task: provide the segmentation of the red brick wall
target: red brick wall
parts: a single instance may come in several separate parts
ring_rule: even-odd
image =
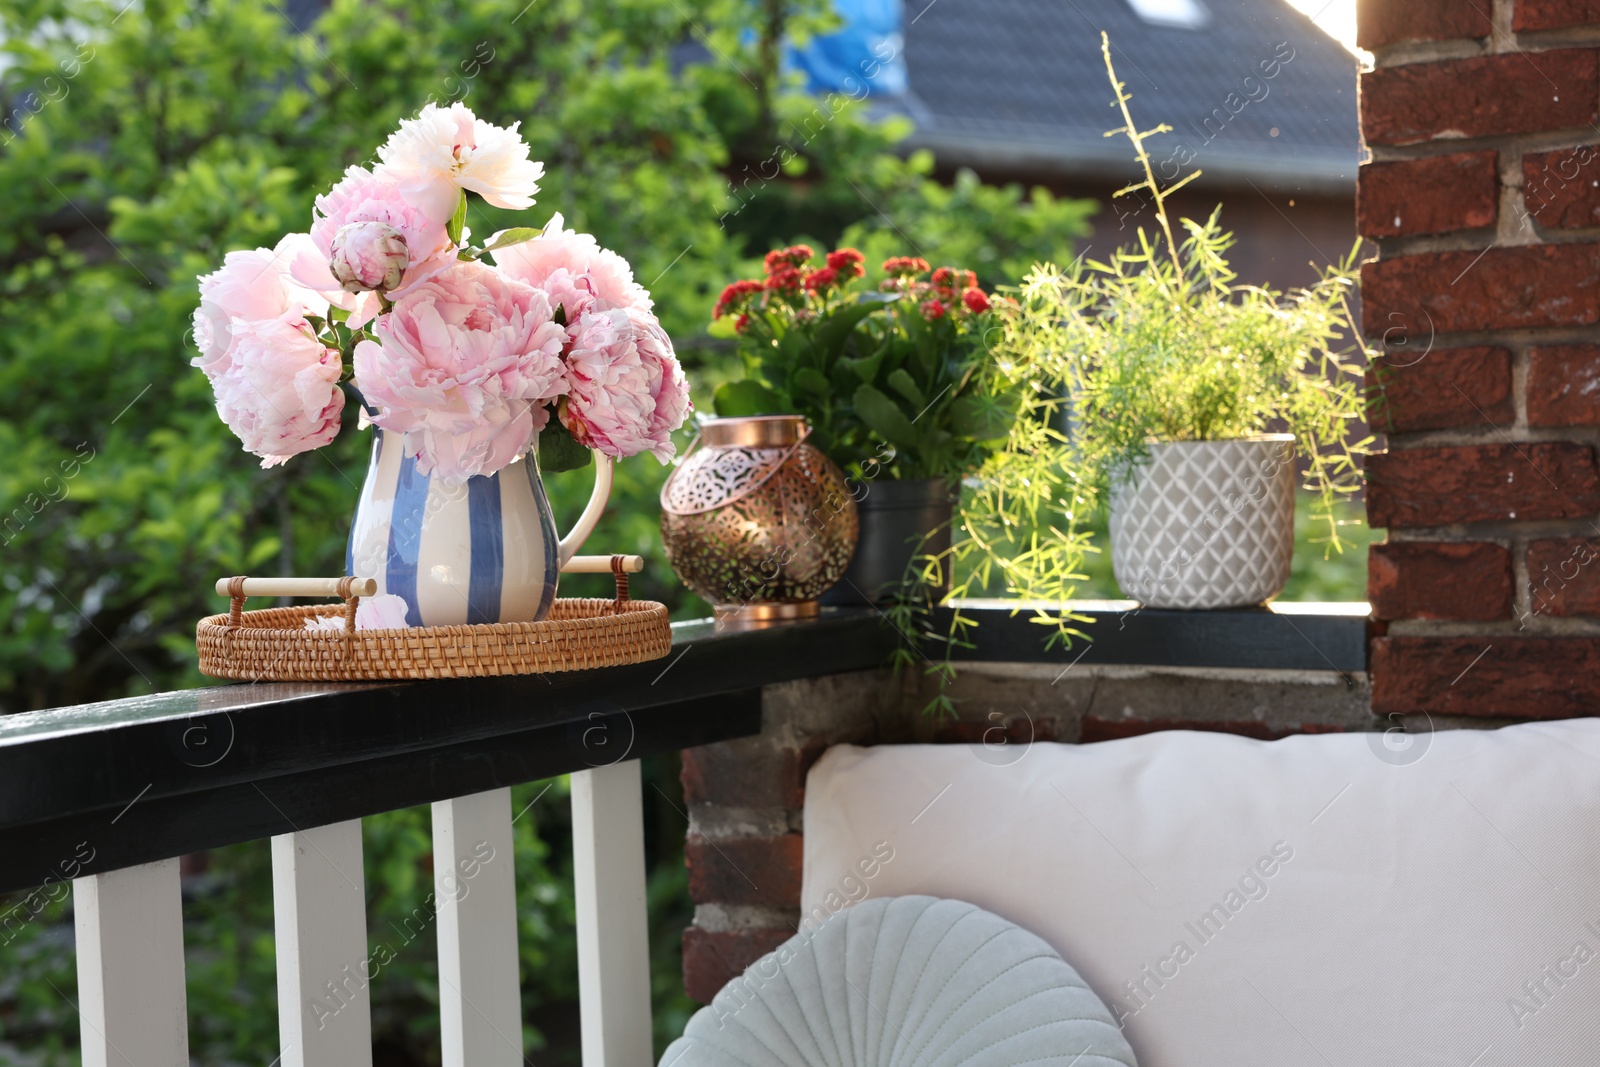
[[[1369,520],[1388,529],[1387,543],[1371,548],[1368,590],[1376,620],[1370,671],[1374,711],[1539,719],[1600,711],[1600,510],[1600,221],[1600,0],[1360,0],[1358,41],[1375,54],[1375,69],[1361,76],[1361,119],[1371,158],[1361,169],[1357,226],[1380,252],[1363,270],[1363,321],[1368,338],[1388,349],[1370,378],[1383,399],[1375,426],[1387,432],[1389,451],[1370,463]]]

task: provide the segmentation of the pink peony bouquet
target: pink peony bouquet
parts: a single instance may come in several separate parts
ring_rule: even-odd
[[[543,230],[510,228],[473,247],[465,223],[469,191],[498,208],[528,209],[543,173],[517,131],[485,123],[459,102],[443,109],[431,103],[390,137],[372,168],[350,167],[337,185],[316,199],[309,232],[286,235],[274,249],[229,252],[221,269],[199,278],[200,305],[194,315],[195,361],[212,383],[219,415],[266,467],[331,442],[340,428],[347,382],[353,384],[373,425],[402,433],[419,470],[453,481],[494,473],[525,454],[541,430],[618,459],[647,451],[666,464],[675,452],[671,436],[691,410],[685,378],[647,291],[635,281],[628,261],[553,216]]]

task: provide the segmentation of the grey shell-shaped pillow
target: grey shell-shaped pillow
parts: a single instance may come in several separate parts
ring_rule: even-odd
[[[841,912],[756,961],[691,1018],[682,1037],[666,1049],[660,1067],[1011,1067],[1021,1064],[1136,1067],[1134,1054],[1102,1001],[1046,942],[1016,925],[966,902],[923,896],[869,900]]]

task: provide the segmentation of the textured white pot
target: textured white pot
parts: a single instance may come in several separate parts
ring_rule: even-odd
[[[1125,594],[1153,608],[1212,609],[1258,605],[1280,592],[1289,575],[1293,546],[1294,493],[1293,434],[1273,434],[1224,441],[1151,443],[1148,458],[1112,484],[1110,530],[1114,573]]]

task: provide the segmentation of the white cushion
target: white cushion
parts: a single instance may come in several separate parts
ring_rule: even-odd
[[[1018,1064],[1094,1067],[1135,1067],[1134,1057],[1105,1006],[1050,946],[1033,934],[966,902],[914,896],[870,901],[808,928],[752,965],[691,1019],[683,1036],[662,1055],[661,1067],[1009,1067]]]
[[[1086,746],[1039,743],[1001,759],[981,746],[837,746],[810,771],[805,806],[803,910],[823,916],[854,899],[921,893],[970,901],[1042,936],[1112,1005],[1143,1067],[1280,1067],[1311,1064],[1473,1065],[1593,1063],[1600,1016],[1600,720],[1587,719],[1422,735],[1409,751],[1388,745],[1381,733],[1298,736],[1271,743],[1212,733],[1168,732]],[[864,876],[875,846],[894,853]]]

